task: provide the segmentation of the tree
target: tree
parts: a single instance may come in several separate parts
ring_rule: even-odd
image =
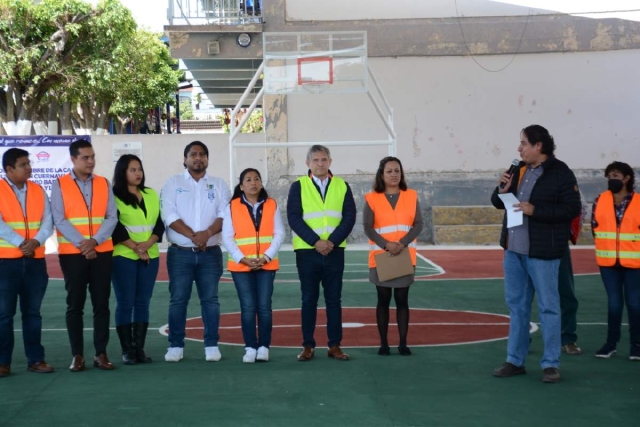
[[[180,103],[180,119],[183,120],[193,120],[194,118],[194,114],[192,105],[190,100],[186,100]]]
[[[104,74],[98,69],[87,86],[89,90],[83,103],[90,112],[93,107],[94,115],[100,110],[116,116],[122,129],[131,121],[135,133],[146,119],[149,109],[174,103],[174,94],[183,72],[178,70],[178,61],[172,58],[167,47],[160,39],[160,35],[139,29],[134,33],[132,38],[123,40],[113,53],[113,62],[104,68]],[[100,97],[92,97],[92,93],[100,93]],[[78,115],[75,119],[82,123],[82,118]],[[100,129],[94,124],[94,128]]]
[[[7,134],[29,134],[34,120],[44,120],[44,116],[50,116],[51,107],[57,107],[57,100],[69,103],[82,92],[81,82],[97,70],[105,71],[116,47],[135,30],[136,25],[129,11],[116,0],[103,0],[94,8],[89,4],[79,0],[46,0],[35,5],[29,0],[0,0],[0,87],[7,87],[0,89],[0,117]],[[70,114],[70,104],[66,104],[63,110]]]

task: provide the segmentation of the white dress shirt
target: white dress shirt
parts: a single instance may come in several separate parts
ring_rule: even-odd
[[[327,186],[329,182],[329,178],[327,175],[324,180],[322,180],[314,175],[312,175],[312,177],[313,181],[317,184],[321,191],[322,197],[324,199],[326,191]]]
[[[191,239],[173,230],[170,225],[180,219],[195,232],[204,231],[214,223],[217,218],[223,218],[225,209],[229,203],[231,196],[231,191],[223,179],[206,175],[196,182],[186,169],[183,173],[170,177],[162,188],[160,197],[161,203],[161,215],[166,227],[167,240],[171,243],[186,247],[195,247]],[[221,236],[219,232],[207,241],[207,246],[213,246],[221,244]]]
[[[231,216],[231,208],[229,204],[225,210],[223,222],[222,239],[226,249],[236,263],[240,263],[240,260],[244,257],[243,253],[235,242],[235,232]],[[279,208],[277,205],[274,220],[274,235],[269,247],[264,253],[270,259],[274,259],[277,255],[279,249],[284,239],[285,231]],[[253,209],[254,219],[257,213],[257,210],[264,201],[260,201],[254,205],[252,205]]]

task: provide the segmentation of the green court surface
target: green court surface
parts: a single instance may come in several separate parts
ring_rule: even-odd
[[[163,361],[168,341],[157,329],[166,324],[169,295],[167,282],[158,282],[154,293],[147,350],[155,363],[125,367],[119,360],[118,338],[113,330],[108,352],[118,369],[109,373],[89,367],[84,373],[70,373],[67,368],[71,361],[64,319],[65,295],[62,280],[51,280],[43,306],[43,338],[48,360],[57,370],[54,374],[42,375],[26,372],[20,331],[16,335],[12,376],[0,379],[0,426],[301,426],[580,426],[637,425],[640,399],[640,363],[628,361],[628,326],[624,326],[618,356],[606,361],[592,356],[605,339],[606,299],[599,275],[576,276],[577,293],[580,301],[578,338],[585,355],[562,357],[560,384],[542,384],[539,363],[543,348],[539,330],[534,333],[527,375],[504,379],[492,378],[491,371],[505,360],[506,340],[460,345],[414,347],[412,357],[400,357],[393,348],[391,357],[378,356],[375,348],[349,348],[350,362],[340,362],[327,358],[319,340],[315,359],[304,364],[296,360],[297,349],[272,347],[269,363],[242,364],[243,346],[221,345],[223,359],[216,363],[205,363],[202,342],[188,341],[183,362],[170,364]],[[433,278],[416,282],[410,291],[410,306],[418,308],[506,314],[502,280],[440,280]],[[375,307],[376,291],[366,280],[366,255],[348,251],[343,297],[344,307]],[[274,309],[299,309],[300,295],[292,254],[284,253],[273,299]],[[240,311],[233,283],[223,282],[219,291],[222,314]],[[195,291],[189,309],[189,318],[201,315]],[[92,354],[91,330],[85,332],[86,355]],[[418,265],[437,273],[439,269],[425,262]],[[408,344],[419,339],[410,328]],[[91,328],[91,315],[85,315],[85,327]],[[389,336],[397,334],[392,325]],[[20,328],[18,314],[16,328]]]

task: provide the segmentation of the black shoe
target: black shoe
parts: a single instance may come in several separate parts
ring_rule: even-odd
[[[559,369],[551,367],[549,368],[544,368],[543,373],[542,382],[547,383],[556,383],[560,381],[560,374]]]
[[[133,343],[132,324],[126,324],[117,326],[116,327],[117,333],[119,338],[122,350],[122,359],[125,365],[133,365],[137,363],[136,358],[135,349]]]
[[[144,349],[148,327],[150,323],[142,322],[134,322],[133,325],[133,344],[135,351],[135,358],[138,363],[151,363],[152,359],[146,355]]]
[[[404,356],[408,356],[412,355],[412,353],[409,347],[405,346],[399,346],[398,349],[400,355]]]
[[[597,351],[595,355],[595,357],[599,358],[603,358],[607,359],[612,357],[617,351],[616,346],[612,344],[608,343],[605,343],[602,348]]]
[[[517,366],[509,362],[505,362],[501,367],[494,370],[493,372],[493,376],[500,377],[509,377],[517,375],[525,374],[526,370],[524,366]]]
[[[382,355],[385,356],[390,355],[390,347],[388,346],[381,346],[378,350],[378,355]]]

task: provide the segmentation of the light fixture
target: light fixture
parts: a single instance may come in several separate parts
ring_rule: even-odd
[[[240,33],[237,38],[237,42],[241,47],[245,48],[249,46],[251,42],[251,38],[249,34],[245,33]]]

